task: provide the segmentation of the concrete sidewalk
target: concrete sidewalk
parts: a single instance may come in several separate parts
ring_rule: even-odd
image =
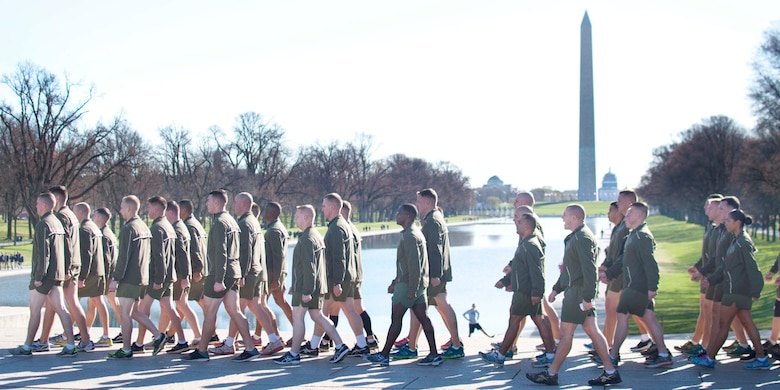
[[[55,356],[59,348],[30,357],[9,356],[7,350],[23,342],[28,309],[19,307],[0,307],[0,323],[4,329],[0,336],[0,388],[83,389],[108,388],[218,388],[223,389],[246,388],[401,388],[410,389],[447,388],[485,388],[498,389],[526,387],[546,388],[532,383],[525,378],[525,373],[540,371],[531,365],[539,339],[536,335],[521,338],[519,346],[521,352],[500,370],[486,364],[478,357],[478,352],[490,350],[490,342],[499,341],[501,334],[492,339],[478,334],[464,339],[466,358],[448,361],[437,367],[421,367],[408,360],[391,362],[390,367],[380,368],[361,359],[349,357],[339,364],[330,364],[327,360],[332,353],[324,353],[320,358],[306,359],[298,366],[279,366],[270,360],[281,354],[251,362],[240,363],[231,361],[229,357],[214,357],[208,362],[183,361],[179,355],[138,355],[129,361],[105,360],[106,353],[118,347],[100,348],[73,358],[59,358]],[[644,357],[627,349],[638,340],[631,338],[624,345],[620,370],[624,382],[613,388],[666,389],[780,387],[780,362],[767,371],[745,371],[738,360],[719,355],[720,362],[714,370],[696,367],[680,356],[675,356],[675,366],[664,369],[648,369],[643,366]],[[589,341],[581,332],[575,339],[574,347],[559,376],[560,386],[568,389],[588,388],[587,381],[601,372],[589,359],[583,344]],[[684,337],[668,336],[667,343],[670,347],[684,343]],[[444,334],[438,333],[439,345],[446,340]],[[352,345],[354,337],[345,336],[345,341]],[[100,334],[100,329],[93,328],[92,335]],[[227,330],[221,329],[217,334],[224,335]],[[342,333],[347,333],[347,327],[341,326]],[[111,329],[111,335],[118,333],[118,329]],[[421,348],[421,356],[428,353]]]

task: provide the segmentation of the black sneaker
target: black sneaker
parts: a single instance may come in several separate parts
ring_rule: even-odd
[[[203,353],[196,349],[192,352],[186,355],[183,355],[183,359],[193,361],[209,361],[210,359],[207,353]]]
[[[642,352],[641,351],[641,355],[648,357],[654,357],[658,355],[658,349],[657,345],[653,343],[649,348]]]
[[[370,350],[375,350],[379,348],[378,340],[377,340],[375,336],[373,339],[367,340],[367,345]]]
[[[146,351],[144,347],[145,346],[139,345],[135,342],[134,341],[131,345],[131,352],[136,353],[140,353],[142,354],[146,352]]]
[[[188,351],[191,349],[188,343],[186,342],[184,343],[177,343],[173,348],[166,350],[166,353],[180,354]]]
[[[597,377],[589,380],[588,384],[592,386],[598,386],[610,384],[617,384],[623,382],[617,370],[612,374],[608,374],[604,371]],[[557,379],[556,382],[557,385]]]
[[[751,352],[747,354],[740,357],[740,361],[744,363],[751,363],[756,361],[756,353],[753,349]]]
[[[334,354],[331,359],[329,359],[330,364],[331,363],[337,363],[343,360],[347,355],[350,351],[350,349],[346,344],[342,344],[341,346],[335,349]]]
[[[152,355],[155,356],[159,353],[162,348],[164,347],[166,338],[167,337],[164,333],[160,333],[159,335],[154,338]]]
[[[174,335],[166,335],[166,339],[165,343],[168,344],[172,344],[176,343],[176,336]]]
[[[209,342],[219,342],[221,340],[217,334],[215,334],[211,337]]]
[[[369,348],[368,346],[361,348],[356,345],[349,353],[348,356],[355,357],[361,357],[361,358],[371,353]]]
[[[123,341],[122,333],[120,332],[117,336],[112,339],[113,342],[116,343],[122,343]]]
[[[646,341],[640,341],[637,345],[630,348],[631,352],[641,352],[645,351],[649,348],[650,348],[653,343],[651,339]]]
[[[239,355],[232,358],[233,361],[242,362],[246,362],[254,360],[260,357],[260,353],[256,348],[251,350],[246,350],[246,349]]]
[[[317,357],[319,354],[319,349],[317,348],[313,348],[311,347],[309,342],[304,342],[301,347],[300,352],[300,354],[305,356],[312,357]]]
[[[296,365],[300,364],[300,354],[295,356],[292,356],[291,352],[287,352],[281,357],[273,360],[276,364],[283,365]]]
[[[81,337],[80,333],[78,333],[74,335],[74,340],[77,341],[81,341]]]
[[[553,385],[558,386],[558,375],[551,375],[545,370],[537,373],[526,373],[526,377],[530,380],[535,383],[549,385]]]

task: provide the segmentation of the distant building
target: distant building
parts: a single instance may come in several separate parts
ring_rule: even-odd
[[[506,186],[503,181],[498,177],[497,176],[493,176],[491,177],[490,177],[485,185],[483,185],[483,188],[493,188],[505,190],[511,190],[511,186],[507,184]]]
[[[598,191],[598,199],[601,201],[613,201],[617,200],[619,193],[616,175],[613,172],[612,174],[611,169],[604,176],[602,182],[602,187]]]

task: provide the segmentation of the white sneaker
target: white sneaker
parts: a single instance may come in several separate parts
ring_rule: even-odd
[[[217,347],[212,347],[208,348],[208,352],[217,355],[231,355],[235,354],[235,349],[233,345],[229,345],[224,343],[221,346]]]

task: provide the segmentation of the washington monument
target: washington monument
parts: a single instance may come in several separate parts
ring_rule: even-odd
[[[580,70],[580,109],[579,132],[579,175],[578,200],[583,201],[596,200],[595,146],[593,75],[592,50],[591,26],[587,11],[586,11],[581,24],[581,47]]]

